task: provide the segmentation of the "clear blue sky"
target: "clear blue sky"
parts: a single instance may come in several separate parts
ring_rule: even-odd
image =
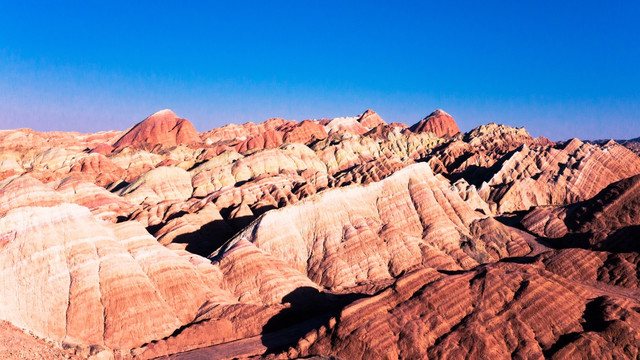
[[[332,2],[326,1],[194,2],[28,2],[0,0],[0,128],[29,127],[38,130],[73,130],[85,132],[127,128],[159,109],[170,108],[203,131],[231,122],[258,122],[274,116],[297,120],[355,115],[370,107],[387,120],[413,124],[436,108],[443,108],[455,117],[463,132],[489,121],[526,127],[534,136],[544,135],[555,140],[569,138],[628,138],[640,136],[640,1],[600,1],[400,2]]]

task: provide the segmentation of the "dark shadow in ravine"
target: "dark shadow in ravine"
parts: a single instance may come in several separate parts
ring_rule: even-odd
[[[320,292],[316,289],[311,287],[300,287],[283,297],[282,303],[289,305],[270,319],[263,327],[261,334],[261,341],[267,349],[264,355],[282,352],[294,345],[310,331],[327,324],[332,317],[337,317],[343,308],[357,300],[369,296],[365,294],[349,294],[339,295]]]
[[[494,219],[498,221],[507,226],[514,227],[520,230],[530,233],[530,231],[524,227],[521,223],[522,219],[529,213],[529,210],[524,210],[520,211],[516,211],[509,213],[504,213],[500,215],[494,217]]]
[[[495,174],[501,170],[505,162],[511,158],[514,154],[522,149],[522,145],[516,148],[501,154],[494,164],[487,166],[470,165],[461,171],[455,171],[474,154],[472,153],[466,154],[459,157],[451,164],[447,166],[448,174],[443,174],[452,183],[454,183],[460,179],[465,179],[470,184],[479,188],[483,182],[488,182]]]
[[[222,209],[220,212],[223,219],[215,220],[203,225],[198,229],[191,232],[182,234],[175,237],[171,242],[176,243],[186,244],[186,250],[197,255],[208,257],[212,252],[217,250],[224,244],[253,221],[260,215],[277,207],[268,205],[252,209],[253,215],[232,217],[231,214],[232,209]],[[157,237],[158,232],[172,220],[189,214],[183,210],[165,219],[162,223],[146,227],[147,231]],[[129,219],[124,217],[118,221],[124,221]]]
[[[236,234],[236,230],[230,226],[229,221],[225,220],[215,220],[204,225],[199,229],[190,233],[181,234],[175,237],[172,242],[187,244],[185,249],[190,252],[196,254],[206,257],[219,248]],[[253,219],[253,217],[241,217],[243,218],[232,219],[239,222],[246,223]]]
[[[601,242],[598,246],[599,249],[612,252],[640,252],[640,225],[631,225],[633,226],[628,226],[618,229]]]

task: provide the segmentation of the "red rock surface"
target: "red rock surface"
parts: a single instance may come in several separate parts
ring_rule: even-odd
[[[532,138],[525,129],[493,124],[480,126],[468,133],[461,139],[452,141],[433,152],[430,162],[435,169],[444,174],[453,182],[463,178],[476,187],[479,194],[496,214],[525,210],[537,205],[562,205],[587,199],[611,183],[640,172],[640,157],[615,142],[609,142],[603,145],[588,144],[576,139],[560,144],[549,143],[546,139]]]
[[[286,131],[285,135],[283,137],[283,141],[286,142],[298,143],[307,144],[315,140],[325,139],[327,136],[323,126],[310,120],[306,120],[292,127],[291,130]]]
[[[419,122],[410,127],[409,130],[417,133],[426,132],[430,132],[440,137],[451,137],[461,133],[454,119],[447,113],[441,109],[437,109]]]
[[[622,141],[621,144],[628,148],[640,156],[640,137],[638,138],[632,139],[630,140]]]
[[[624,147],[616,143],[600,146],[583,143],[575,139],[561,147],[545,147],[539,150],[533,150],[525,145],[514,152],[504,157],[500,169],[491,176],[487,183],[490,189],[489,199],[497,204],[500,212],[507,212],[519,210],[528,210],[531,206],[544,205],[562,205],[590,198],[611,183],[636,174],[640,173],[640,158]]]
[[[218,154],[226,150],[234,150],[241,153],[251,152],[278,147],[285,143],[294,143],[309,144],[316,140],[326,138],[327,134],[323,126],[316,122],[310,120],[306,120],[299,123],[278,118],[273,118],[259,124],[249,123],[241,125],[230,124],[204,133],[201,136],[212,146],[219,147],[222,151],[217,152]]]
[[[362,114],[358,120],[358,122],[364,126],[369,129],[372,129],[380,125],[385,125],[386,123],[377,113],[370,109],[368,109]]]
[[[587,247],[596,246],[603,249],[622,251],[640,251],[636,237],[640,232],[640,174],[620,181],[608,186],[591,199],[573,204],[557,207],[544,207],[536,208],[526,215],[522,221],[523,226],[537,235],[552,238],[558,241]]]
[[[385,180],[362,187],[352,187],[325,192],[299,204],[268,213],[253,223],[222,249],[219,256],[224,260],[226,252],[234,252],[234,248],[252,246],[280,259],[327,289],[344,289],[366,281],[390,279],[414,266],[425,266],[449,270],[467,269],[489,261],[495,261],[504,257],[525,255],[531,250],[522,236],[491,219],[483,219],[469,207],[460,197],[434,176],[427,164],[416,164],[397,172]],[[345,263],[352,263],[347,272],[343,267]]]
[[[145,145],[152,147],[159,144],[163,146],[171,146],[181,144],[189,145],[193,144],[197,144],[201,142],[200,136],[193,126],[188,120],[180,118],[170,110],[166,109],[157,112],[151,115],[141,122],[137,124],[116,141],[113,146],[117,149],[121,149],[127,146],[139,147]]]
[[[432,270],[420,270],[401,277],[393,286],[376,296],[361,300],[344,309],[336,320],[329,321],[326,327],[308,333],[290,353],[302,356],[317,354],[329,354],[344,358],[507,358],[513,357],[538,358],[608,357],[630,358],[637,356],[640,337],[640,316],[635,309],[639,303],[636,298],[605,291],[597,291],[588,286],[559,277],[541,267],[511,263],[499,263],[456,275],[445,276]]]
[[[584,143],[577,139],[557,144],[541,137],[533,139],[525,129],[495,124],[482,125],[463,135],[447,114],[438,110],[410,130],[403,124],[385,122],[371,109],[358,116],[300,122],[275,118],[257,124],[227,125],[198,135],[190,124],[169,111],[158,112],[126,132],[113,131],[90,134],[54,132],[41,133],[26,129],[0,131],[0,289],[0,358],[93,357],[97,359],[160,358],[293,358],[315,356],[345,358],[631,358],[638,357],[640,292],[640,220],[640,157],[616,142]]]
[[[91,180],[97,185],[102,186],[106,186],[114,182],[120,180],[126,171],[105,156],[99,153],[92,153],[76,161],[69,171],[72,174],[80,174],[84,177]]]
[[[76,356],[53,344],[47,342],[34,336],[27,334],[9,323],[5,321],[0,321],[0,358],[5,359],[80,359],[88,357],[89,352],[86,353],[87,356]],[[94,354],[97,355],[97,350]]]

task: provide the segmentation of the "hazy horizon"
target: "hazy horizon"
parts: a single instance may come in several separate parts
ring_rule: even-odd
[[[40,131],[69,131],[90,132],[126,129],[164,107],[191,121],[200,133],[230,123],[260,122],[273,117],[298,120],[359,115],[369,107],[388,122],[415,123],[439,107],[453,115],[462,131],[491,122],[526,128],[533,136],[545,136],[551,139],[626,139],[640,137],[640,35],[634,23],[640,12],[640,3],[604,4],[595,2],[518,4],[488,3],[461,6],[415,2],[393,5],[385,3],[314,3],[282,2],[280,7],[262,3],[206,5],[193,3],[178,7],[168,3],[121,3],[93,4],[78,2],[61,7],[45,4],[8,3],[0,5],[0,95],[0,130],[25,127]]]

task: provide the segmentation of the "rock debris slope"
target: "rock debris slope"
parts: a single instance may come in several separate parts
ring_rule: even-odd
[[[36,357],[117,358],[293,358],[318,356],[344,358],[636,358],[640,341],[640,246],[640,161],[629,142],[583,142],[577,139],[555,143],[545,138],[533,138],[525,129],[487,123],[462,134],[452,116],[438,109],[413,126],[387,122],[371,109],[355,116],[299,121],[274,118],[260,123],[230,124],[198,134],[191,122],[163,109],[127,130],[89,134],[54,132],[42,133],[28,129],[0,130],[0,289],[0,354],[6,358]]]

